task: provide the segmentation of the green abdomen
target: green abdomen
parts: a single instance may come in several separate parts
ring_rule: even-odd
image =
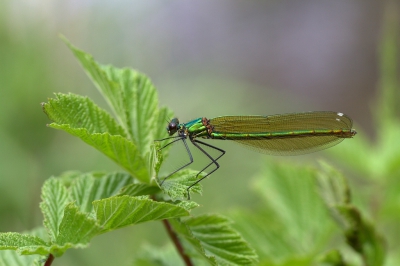
[[[227,133],[211,132],[211,138],[217,139],[232,140],[253,140],[267,139],[290,138],[313,137],[322,136],[335,136],[339,138],[351,138],[356,133],[352,130],[345,129],[341,129],[337,130],[299,130],[291,131],[273,132],[251,133]]]

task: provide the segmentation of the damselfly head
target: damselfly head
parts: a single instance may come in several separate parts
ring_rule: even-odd
[[[179,122],[178,118],[173,118],[169,123],[167,127],[168,134],[171,136],[177,132],[178,128]]]

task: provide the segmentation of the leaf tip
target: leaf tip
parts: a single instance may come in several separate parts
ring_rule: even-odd
[[[70,42],[63,34],[59,33],[58,36],[63,42],[69,46],[70,45],[72,44]]]

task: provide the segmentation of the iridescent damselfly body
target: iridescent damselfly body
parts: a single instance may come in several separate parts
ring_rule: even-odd
[[[217,161],[225,154],[224,150],[198,139],[230,140],[252,148],[259,152],[272,155],[297,155],[309,153],[325,149],[334,146],[346,138],[351,138],[357,133],[352,127],[352,119],[343,113],[324,111],[320,111],[316,112],[311,112],[284,114],[264,116],[222,116],[210,119],[204,117],[195,119],[186,123],[180,123],[177,118],[173,118],[169,123],[167,127],[169,137],[157,141],[171,139],[172,141],[160,148],[160,150],[173,143],[178,141],[182,141],[189,157],[189,162],[162,179],[160,186],[169,177],[175,173],[193,163],[193,157],[187,143],[187,138],[197,148],[210,159],[210,163],[200,170],[196,177],[212,165],[216,167],[196,181],[187,188],[188,198],[190,199],[189,191],[192,187],[217,170],[220,166]],[[213,158],[203,147],[212,148],[221,154]]]

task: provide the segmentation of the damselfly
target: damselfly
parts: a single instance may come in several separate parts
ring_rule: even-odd
[[[357,133],[352,127],[352,122],[351,118],[342,113],[325,111],[319,112],[312,112],[285,114],[265,116],[222,116],[210,119],[204,117],[195,119],[186,123],[180,123],[177,118],[173,118],[169,123],[167,127],[169,137],[157,141],[171,139],[171,142],[160,148],[160,150],[173,143],[178,141],[182,141],[186,149],[190,161],[167,176],[162,179],[161,185],[170,176],[189,165],[193,162],[193,157],[186,141],[188,139],[197,148],[212,161],[199,172],[196,177],[210,166],[214,164],[215,168],[192,184],[187,188],[188,194],[188,198],[190,199],[189,189],[217,170],[220,166],[217,160],[221,158],[226,152],[222,149],[199,140],[199,138],[207,139],[228,140],[234,141],[252,148],[260,152],[272,155],[296,155],[310,153],[331,147],[337,144],[346,138],[351,138]],[[220,153],[217,157],[212,157],[203,147],[208,147],[214,149]]]

